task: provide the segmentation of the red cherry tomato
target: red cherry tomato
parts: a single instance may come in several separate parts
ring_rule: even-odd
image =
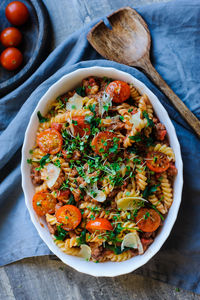
[[[51,128],[53,128],[60,132],[61,132],[62,126],[62,124],[58,123],[54,123],[54,121],[51,125]]]
[[[102,131],[104,132],[99,132],[93,139],[91,143],[91,144],[93,151],[99,155],[103,155],[108,154],[108,156],[113,156],[118,150],[120,143],[120,142],[115,133],[107,131]]]
[[[40,149],[46,153],[55,154],[59,152],[61,150],[63,141],[62,138],[61,134],[55,129],[54,128],[50,128],[41,132],[37,137],[37,143]]]
[[[6,49],[1,53],[0,60],[1,65],[6,69],[10,71],[16,70],[22,63],[23,59],[23,55],[22,54],[18,49],[13,47],[10,47]]]
[[[96,230],[104,231],[107,230],[113,230],[113,228],[111,224],[107,219],[101,218],[97,218],[94,220],[92,220],[87,223],[86,228],[89,232],[94,232]]]
[[[147,158],[146,163],[149,169],[157,173],[160,173],[166,171],[169,167],[170,165],[168,157],[163,153],[154,151],[147,153]]]
[[[56,215],[58,222],[62,224],[61,227],[67,231],[75,229],[79,224],[81,222],[81,218],[82,218],[80,210],[75,206],[73,205],[64,205],[57,210]]]
[[[9,28],[5,28],[1,33],[0,38],[1,42],[5,47],[9,47],[14,46],[14,47],[18,46],[21,42],[22,38],[22,34],[21,33],[17,28],[13,27],[7,27]]]
[[[138,212],[137,216],[136,217],[136,223],[140,230],[144,231],[145,232],[152,232],[156,230],[160,225],[161,221],[161,219],[158,213],[153,209],[141,208]]]
[[[112,82],[107,86],[106,91],[106,93],[109,94],[112,99],[113,102],[116,103],[121,103],[127,100],[130,96],[130,87],[127,83],[122,81],[117,80]]]
[[[78,135],[78,133],[80,137],[83,137],[85,135],[89,135],[90,133],[90,125],[85,122],[85,118],[84,116],[80,116],[78,117],[74,117],[72,118],[72,122],[74,130],[74,135]]]
[[[7,6],[5,11],[6,17],[11,24],[18,26],[22,25],[28,20],[29,14],[28,10],[25,4],[19,1],[14,1],[10,3]]]
[[[53,214],[55,211],[55,207],[57,202],[56,200],[50,193],[46,192],[39,192],[35,194],[32,201],[33,207],[38,216],[43,216],[47,213]]]
[[[57,194],[57,198],[59,201],[66,202],[67,199],[68,201],[70,194],[70,190],[69,189],[62,191],[58,191]]]

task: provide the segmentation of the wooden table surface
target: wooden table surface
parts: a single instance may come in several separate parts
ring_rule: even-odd
[[[177,299],[181,300],[200,299],[198,295],[158,281],[145,277],[140,276],[133,273],[113,278],[95,278],[78,272],[65,265],[53,256],[45,256],[43,257],[31,258],[22,260],[4,267],[0,269],[0,300],[52,300],[81,299],[88,300],[92,299],[97,300],[117,299],[122,300],[134,299],[141,300],[145,299],[160,300],[170,300]],[[102,15],[108,14],[116,9],[128,5],[132,7],[154,2],[160,2],[165,0],[43,0],[48,9],[53,28],[53,33],[52,48],[54,48],[62,42],[68,35],[81,27],[81,26]]]

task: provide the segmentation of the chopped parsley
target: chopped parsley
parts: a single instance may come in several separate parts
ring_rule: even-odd
[[[40,123],[43,123],[49,121],[49,119],[44,117],[43,115],[42,117],[42,115],[39,110],[37,113],[38,118]]]

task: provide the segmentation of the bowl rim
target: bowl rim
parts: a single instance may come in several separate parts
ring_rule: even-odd
[[[52,252],[61,259],[64,263],[80,272],[95,276],[100,276],[113,277],[129,273],[137,269],[148,262],[160,249],[169,236],[177,217],[181,201],[183,182],[183,164],[181,154],[180,145],[176,134],[175,129],[167,112],[155,94],[142,82],[129,73],[120,70],[116,68],[110,67],[92,66],[94,67],[89,67],[78,69],[63,76],[52,85],[49,88],[41,98],[32,114],[26,130],[22,150],[21,172],[22,174],[22,187],[25,197],[25,202],[30,215],[31,220],[35,227],[40,237]],[[86,75],[82,76],[84,78],[91,75],[98,76],[94,73],[102,71],[109,73],[116,73],[115,77],[127,77],[137,86],[135,87],[144,89],[148,96],[155,101],[154,112],[155,108],[162,113],[165,119],[164,124],[168,126],[168,130],[167,130],[170,140],[172,138],[178,154],[176,158],[176,163],[178,160],[178,174],[176,180],[178,177],[177,197],[172,199],[174,205],[172,214],[172,207],[171,207],[168,214],[170,213],[170,219],[165,226],[166,228],[163,234],[163,227],[159,234],[159,239],[157,235],[153,243],[155,249],[152,251],[150,246],[145,253],[139,256],[141,258],[134,262],[138,256],[134,257],[124,262],[107,262],[99,264],[95,264],[94,262],[88,262],[84,261],[80,258],[65,254],[55,245],[49,232],[46,234],[51,238],[51,242],[44,232],[38,218],[30,208],[30,204],[32,197],[30,198],[28,189],[26,184],[29,179],[25,176],[27,167],[27,152],[30,148],[28,146],[28,139],[29,135],[32,130],[31,128],[38,110],[43,102],[47,102],[46,107],[52,93],[59,89],[60,85],[71,78],[71,77],[86,73]],[[87,268],[89,264],[93,264],[93,267]],[[169,216],[167,215],[164,224],[165,224]],[[109,265],[105,268],[101,265]],[[112,270],[114,265],[115,264],[114,270]],[[156,245],[155,245],[156,239],[157,241]]]

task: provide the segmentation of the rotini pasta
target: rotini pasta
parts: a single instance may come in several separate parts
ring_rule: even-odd
[[[113,81],[107,78],[100,78],[90,77],[83,80],[81,86],[58,97],[51,105],[47,114],[43,117],[39,111],[38,116],[40,122],[36,136],[36,144],[30,152],[32,157],[28,161],[31,165],[31,176],[36,192],[33,198],[33,207],[39,217],[45,217],[48,228],[56,245],[66,254],[81,257],[96,262],[120,262],[142,254],[154,238],[161,224],[161,218],[165,217],[173,201],[172,179],[176,173],[174,153],[168,142],[164,125],[160,123],[146,94],[141,95],[134,85],[119,81]]]

